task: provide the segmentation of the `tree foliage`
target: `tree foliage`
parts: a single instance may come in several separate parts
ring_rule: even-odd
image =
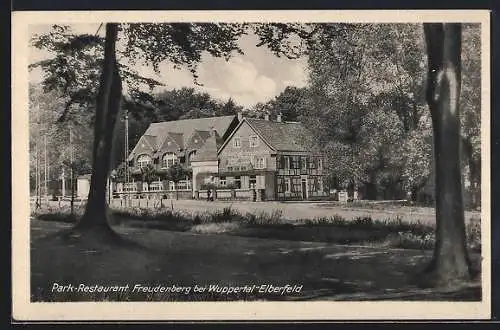
[[[30,64],[29,69],[40,68],[43,73],[42,84],[44,91],[58,91],[65,97],[65,104],[58,120],[63,121],[69,120],[75,122],[79,121],[77,116],[81,116],[82,111],[86,111],[93,116],[95,112],[96,100],[99,78],[102,68],[104,52],[103,51],[104,39],[98,35],[82,34],[74,34],[68,26],[54,25],[50,33],[38,35],[34,35],[32,39],[32,45],[37,48],[45,50],[52,54],[50,58]],[[146,86],[151,89],[162,84],[157,81],[140,75],[130,66],[123,64],[119,64],[121,75],[128,87],[130,96],[129,102],[147,102],[147,94],[141,90]]]
[[[423,87],[424,83],[422,69],[424,54],[419,26],[409,24],[403,25],[365,24],[336,24],[322,29],[318,37],[314,48],[309,52],[310,86],[310,101],[308,117],[303,121],[318,134],[318,139],[325,147],[328,156],[330,173],[342,187],[365,187],[365,197],[372,198],[379,196],[386,198],[394,197],[402,187],[402,171],[405,161],[400,150],[409,132],[414,129],[424,110]],[[381,39],[379,35],[389,35]]]
[[[141,167],[140,172],[141,170],[141,181],[145,182],[149,184],[154,181],[158,181],[159,177],[159,176],[154,165],[150,164],[146,165],[148,166]]]
[[[422,27],[416,24],[336,24],[326,27],[321,25],[315,28],[315,43],[310,42],[309,59],[309,103],[303,121],[317,133],[317,138],[325,148],[329,161],[329,172],[341,186],[353,185],[366,186],[376,185],[379,197],[392,198],[397,196],[382,193],[389,182],[393,189],[403,189],[415,192],[425,187],[432,175],[432,135],[425,96],[427,62]],[[462,54],[463,62],[461,106],[464,110],[461,118],[464,161],[463,168],[469,170],[471,186],[478,190],[480,161],[480,80],[479,25],[466,25],[464,29]],[[395,127],[379,127],[380,131],[373,127],[373,123],[390,120],[394,123]],[[379,149],[380,141],[386,141],[391,148]],[[375,157],[378,149],[384,157]],[[375,139],[366,139],[372,133]]]
[[[309,113],[308,108],[308,88],[300,88],[293,86],[287,86],[279,95],[265,103],[259,102],[252,107],[243,111],[247,117],[263,118],[266,114],[270,116],[270,119],[275,120],[279,114],[283,121],[299,121]]]
[[[48,174],[47,178],[48,186],[52,193],[58,194],[61,183],[57,182],[61,177],[65,163],[70,162],[73,154],[73,160],[80,160],[90,164],[91,160],[92,132],[90,115],[85,112],[73,113],[71,121],[62,122],[58,120],[64,111],[65,101],[64,95],[54,90],[45,92],[41,86],[30,84],[29,89],[30,162],[30,179],[32,188],[34,188],[37,164],[38,158],[38,169],[43,181],[45,165],[47,165]],[[66,170],[66,180],[70,173]]]

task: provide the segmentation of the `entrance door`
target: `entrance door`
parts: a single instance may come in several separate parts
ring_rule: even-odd
[[[302,179],[302,197],[304,200],[307,199],[307,183],[305,179]]]

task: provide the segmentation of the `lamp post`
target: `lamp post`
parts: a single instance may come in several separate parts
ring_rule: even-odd
[[[47,199],[48,199],[48,173],[47,146],[47,137],[48,136],[44,135],[44,193]]]
[[[39,146],[40,130],[41,132],[40,125],[40,109],[38,105],[35,106],[36,114],[36,132],[35,139],[36,137],[35,146],[36,161],[35,165],[36,175],[35,173],[36,189],[36,199],[35,208],[41,207],[40,203],[41,205],[40,178],[41,177],[40,172]]]
[[[129,179],[129,168],[128,164],[129,150],[129,143],[128,138],[129,140],[128,123],[128,110],[125,114],[125,142],[124,140],[125,156],[125,195],[126,199],[125,204],[127,206],[128,197],[129,197],[128,193],[129,193],[128,189]]]

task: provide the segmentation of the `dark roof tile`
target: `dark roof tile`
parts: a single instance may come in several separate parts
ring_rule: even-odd
[[[296,122],[279,122],[261,119],[247,118],[248,124],[256,130],[258,134],[277,151],[286,151],[309,152],[317,150],[318,147],[313,134],[300,123]]]

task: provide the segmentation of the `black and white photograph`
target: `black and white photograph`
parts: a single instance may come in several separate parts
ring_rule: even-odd
[[[436,11],[363,12],[353,13],[268,12],[87,12],[17,13],[13,15],[13,58],[13,241],[13,298],[19,300],[17,314],[71,319],[72,313],[112,319],[152,317],[174,319],[227,318],[301,319],[376,318],[490,317],[489,115],[489,13],[485,11]],[[156,303],[192,303],[159,308]]]

